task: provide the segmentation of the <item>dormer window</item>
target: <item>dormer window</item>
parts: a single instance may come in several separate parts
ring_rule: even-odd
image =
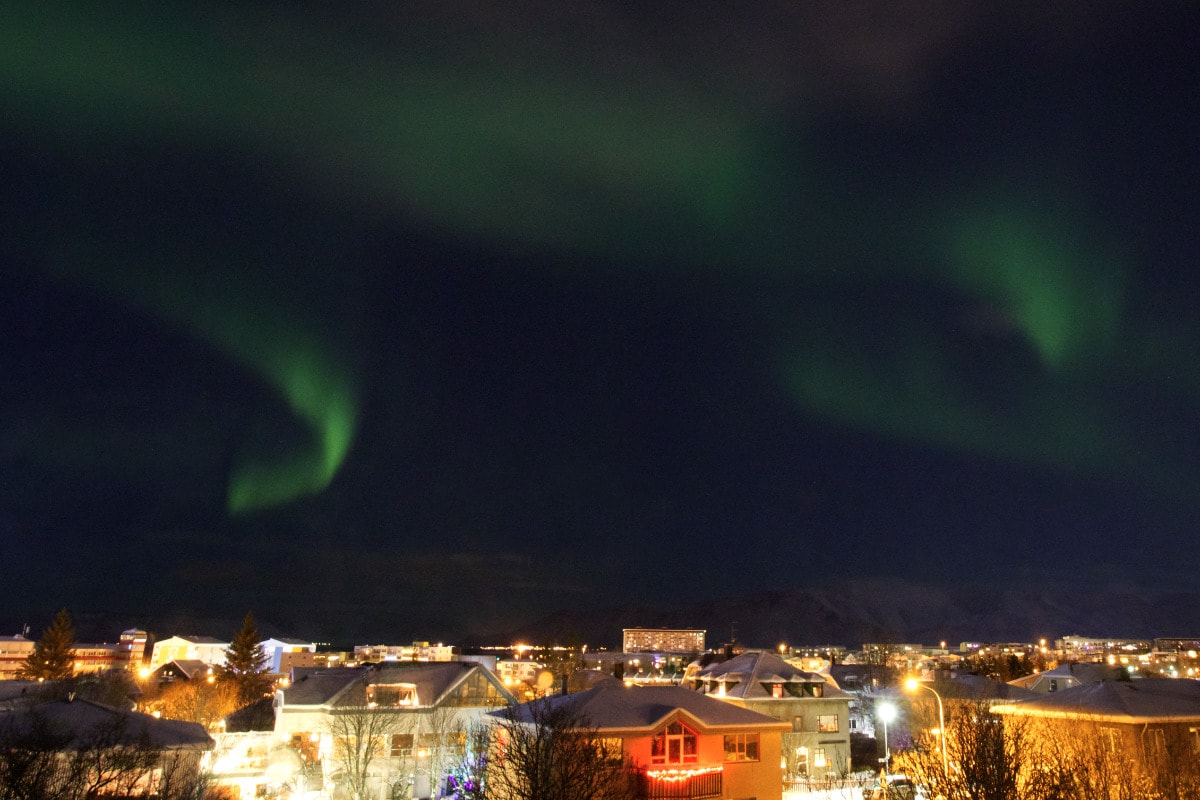
[[[370,707],[383,707],[414,706],[418,704],[415,684],[399,683],[392,684],[368,684],[366,691],[367,702]]]
[[[684,764],[695,764],[698,760],[698,738],[696,732],[680,722],[676,721],[661,729],[652,739],[651,756],[651,763],[656,765],[663,764],[677,765]]]

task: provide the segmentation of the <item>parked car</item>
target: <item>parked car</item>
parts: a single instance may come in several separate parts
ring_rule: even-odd
[[[927,800],[926,793],[908,777],[902,774],[893,774],[877,780],[872,784],[863,788],[863,800]]]

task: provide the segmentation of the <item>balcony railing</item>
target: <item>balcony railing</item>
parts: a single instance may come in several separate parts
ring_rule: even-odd
[[[687,770],[647,770],[644,774],[645,797],[649,800],[699,800],[703,798],[722,797],[722,769],[718,768]]]

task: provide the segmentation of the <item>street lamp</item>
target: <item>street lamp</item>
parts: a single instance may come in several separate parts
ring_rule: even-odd
[[[883,702],[877,705],[876,714],[877,718],[883,722],[884,730],[884,735],[885,755],[883,759],[883,772],[885,779],[889,771],[890,763],[890,749],[888,739],[888,723],[894,720],[897,715],[897,708],[891,703],[887,702]]]
[[[942,698],[938,692],[930,686],[914,677],[905,680],[905,689],[911,693],[915,693],[919,689],[925,689],[933,693],[937,700],[939,716],[939,732],[944,776],[948,779],[948,765],[944,709]]]

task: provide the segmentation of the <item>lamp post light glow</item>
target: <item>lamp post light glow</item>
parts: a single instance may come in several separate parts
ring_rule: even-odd
[[[897,714],[897,709],[892,703],[884,702],[878,705],[876,711],[876,715],[879,720],[883,722],[885,753],[883,760],[883,773],[886,778],[889,771],[890,765],[890,750],[888,738],[888,724],[896,718]]]
[[[929,685],[920,681],[916,678],[908,678],[905,682],[905,689],[911,693],[915,693],[920,689],[925,689],[933,693],[937,700],[939,716],[939,734],[943,767],[943,776],[948,779],[948,760],[947,755],[945,722],[943,701],[939,693]]]

